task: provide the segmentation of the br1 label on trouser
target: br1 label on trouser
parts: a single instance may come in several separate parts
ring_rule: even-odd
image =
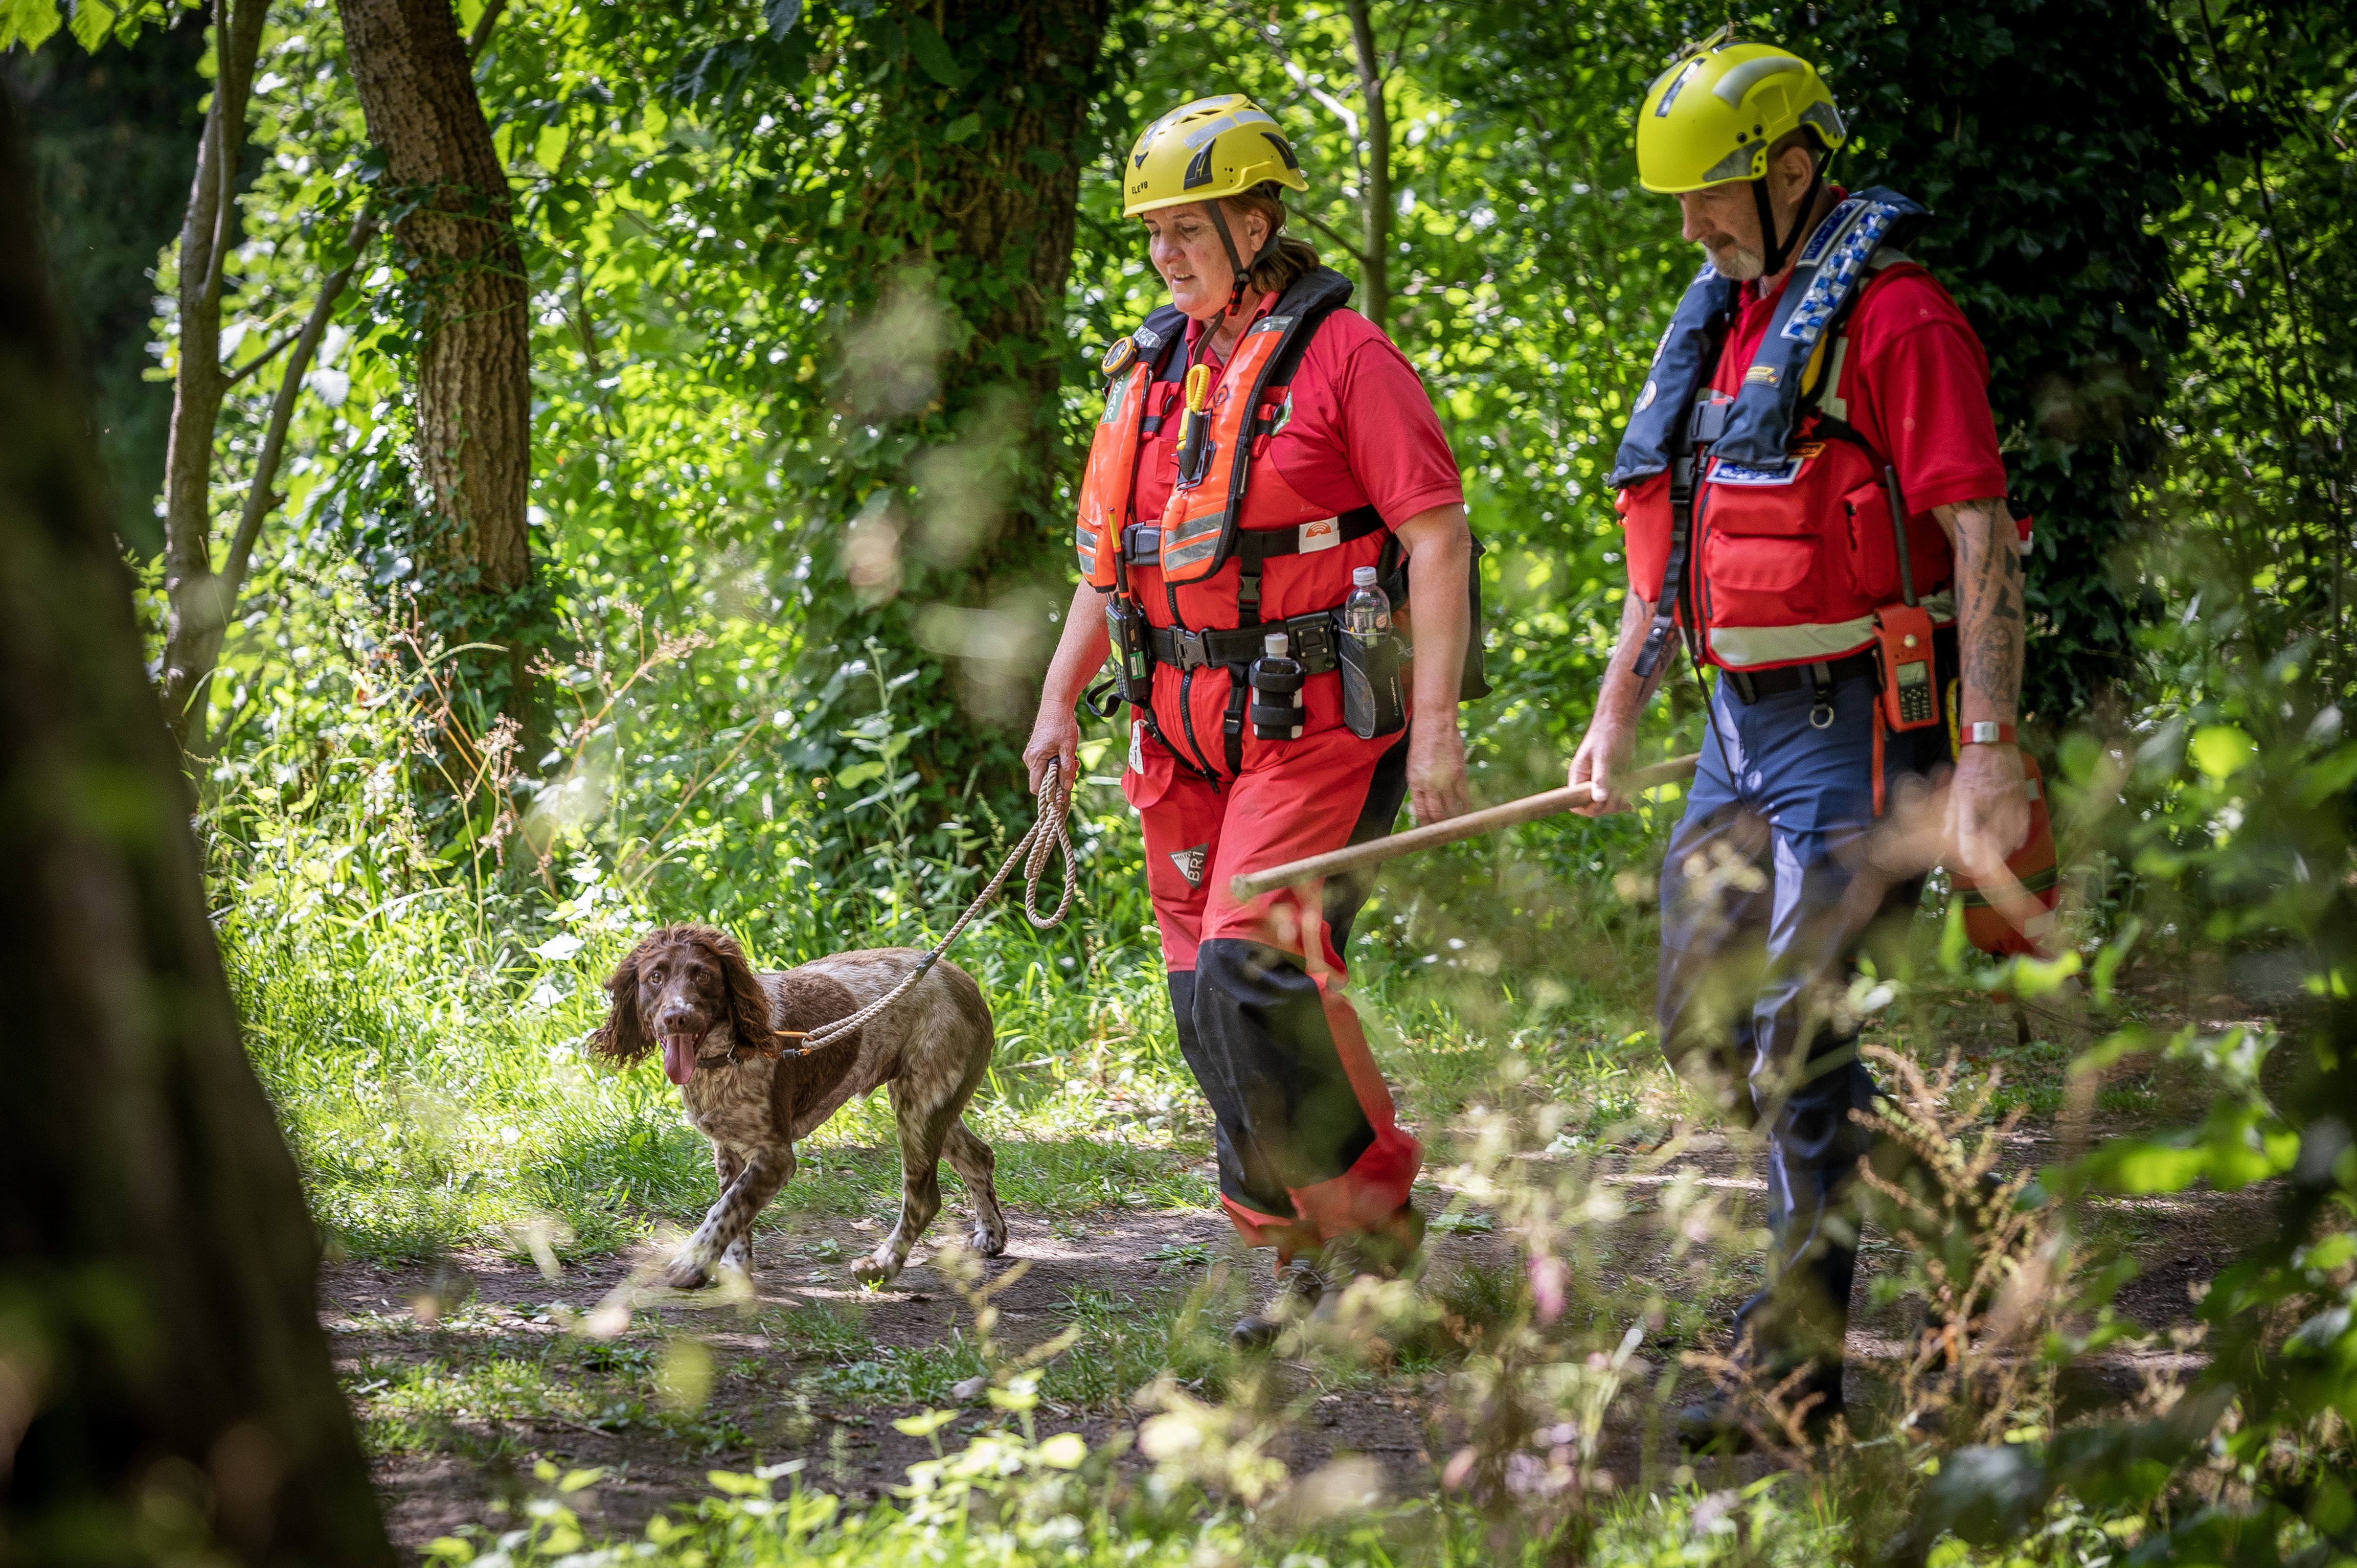
[[[1200,886],[1208,853],[1208,843],[1182,851],[1170,853],[1169,858],[1190,887]]]

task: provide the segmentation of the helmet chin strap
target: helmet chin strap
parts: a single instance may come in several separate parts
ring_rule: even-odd
[[[1222,202],[1215,199],[1207,203],[1211,222],[1221,240],[1231,265],[1233,281],[1230,300],[1222,314],[1222,324],[1237,309],[1249,279],[1250,271],[1270,256],[1277,244],[1277,233],[1274,229],[1249,265],[1243,261],[1224,217]]]
[[[1761,231],[1764,248],[1762,285],[1779,275],[1807,229],[1809,217],[1821,187],[1827,157],[1821,155],[1813,158],[1812,179],[1803,197],[1791,232],[1779,239],[1766,176],[1749,181]]]

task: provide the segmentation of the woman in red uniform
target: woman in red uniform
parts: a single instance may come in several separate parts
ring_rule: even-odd
[[[1108,396],[1083,483],[1076,540],[1082,573],[1026,753],[1035,791],[1050,758],[1073,778],[1077,703],[1113,650],[1131,723],[1125,793],[1139,812],[1181,1048],[1215,1115],[1222,1202],[1246,1241],[1275,1250],[1278,1296],[1235,1326],[1239,1343],[1264,1345],[1321,1294],[1329,1261],[1395,1268],[1414,1253],[1423,1229],[1408,1197],[1419,1163],[1342,988],[1348,932],[1364,889],[1334,886],[1234,900],[1231,877],[1389,832],[1405,795],[1426,822],[1466,809],[1464,751],[1456,714],[1472,618],[1468,588],[1472,553],[1458,467],[1416,373],[1380,329],[1344,306],[1351,285],[1284,230],[1280,188],[1307,189],[1291,149],[1268,114],[1234,95],[1185,104],[1145,130],[1126,164],[1126,215],[1142,217],[1150,255],[1172,301],[1107,353]],[[1346,724],[1343,660],[1339,618],[1359,567],[1373,568],[1406,640],[1372,646],[1413,657],[1390,687],[1383,651],[1372,653]]]

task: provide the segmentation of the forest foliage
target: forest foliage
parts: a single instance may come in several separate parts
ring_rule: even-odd
[[[330,1228],[387,1246],[506,1226],[503,1192],[418,1182],[454,1145],[382,1134],[387,1102],[336,1088],[327,1060],[455,1061],[492,1015],[518,1076],[587,1026],[597,961],[647,919],[712,918],[776,961],[939,929],[1026,814],[1014,761],[1069,581],[1064,524],[1106,343],[1159,300],[1114,173],[1135,127],[1184,97],[1243,90],[1278,114],[1313,179],[1297,218],[1424,375],[1462,467],[1483,563],[1493,695],[1468,713],[1477,793],[1493,801],[1556,781],[1620,618],[1619,532],[1602,479],[1629,395],[1692,265],[1670,206],[1636,189],[1628,116],[1654,71],[1721,14],[1645,0],[1583,7],[1384,0],[1282,6],[707,0],[643,8],[464,0],[475,84],[510,185],[532,313],[531,585],[511,626],[542,661],[527,725],[443,637],[417,446],[417,365],[430,303],[383,238],[350,255],[356,216],[392,196],[359,107],[334,0],[274,0],[263,34],[224,292],[224,362],[267,351],[354,263],[296,402],[272,511],[202,715],[201,809],[221,929],[257,1047]],[[1966,4],[1782,7],[1743,19],[1820,60],[1860,135],[1835,175],[1910,190],[1939,215],[1917,249],[1981,332],[2016,496],[2036,518],[2028,716],[2058,789],[2074,953],[2100,1004],[2137,962],[2273,977],[2287,1036],[2117,1032],[2082,1058],[2090,1073],[2143,1053],[2194,1064],[2215,1090],[2200,1123],[2110,1142],[2040,1177],[2048,1197],[2276,1182],[2278,1227],[2211,1289],[2209,1369],[2145,1417],[1941,1436],[1953,1464],[1878,1479],[1921,1501],[1919,1550],[1943,1528],[1994,1551],[2072,1504],[2137,1519],[2147,1557],[2357,1556],[2347,1436],[2356,1417],[2357,1036],[2350,1030],[2352,611],[2346,589],[2357,361],[2352,29],[2337,7],[2284,0],[1966,0]],[[211,67],[196,11],[0,0],[0,40],[42,149],[53,240],[85,331],[146,621],[161,636],[164,596],[149,512],[174,358],[177,208],[141,181],[145,247],[96,200],[105,139],[191,134]],[[1462,847],[1388,886],[1361,939],[1377,995],[1501,1039],[1554,1030],[1641,1052],[1656,814]],[[977,960],[1039,1081],[1008,1069],[1009,1103],[1051,1107],[1074,1058],[1120,1052],[1146,1099],[1184,1092],[1152,981],[1153,940],[1111,734],[1092,731],[1079,810],[1087,918],[1054,938],[989,929]],[[614,1193],[677,1197],[656,1098],[618,1082],[597,1105],[477,1153],[591,1247],[626,1239]],[[231,388],[212,460],[216,508],[239,509],[271,415],[270,377]],[[682,1553],[746,1531],[748,1487],[677,1540]],[[1674,683],[1647,746],[1685,751],[1696,695]],[[1643,1533],[1633,1514],[1604,1512],[1587,1540]],[[2094,1344],[2061,1336],[2036,1351],[2059,1366]]]

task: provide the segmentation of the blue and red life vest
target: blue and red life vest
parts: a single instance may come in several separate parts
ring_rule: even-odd
[[[1840,660],[1874,644],[1876,612],[1902,597],[1884,459],[1848,422],[1840,386],[1848,341],[1844,327],[1857,302],[1887,278],[1921,270],[1894,248],[1930,216],[1910,199],[1877,188],[1845,199],[1809,238],[1734,397],[1706,388],[1743,287],[1706,264],[1688,289],[1663,338],[1619,449],[1609,483],[1624,490],[1631,587],[1696,633],[1702,659],[1730,669],[1754,670]],[[1953,620],[1952,552],[1944,532],[1927,512],[1904,519],[1915,594],[1939,624]],[[1699,463],[1690,498],[1677,493],[1680,435],[1691,441]]]

